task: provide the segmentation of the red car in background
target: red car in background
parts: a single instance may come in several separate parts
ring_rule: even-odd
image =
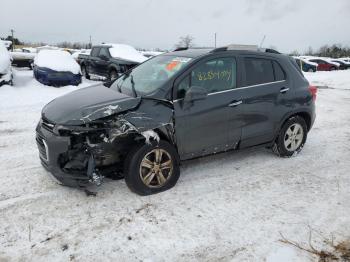
[[[339,64],[335,63],[322,59],[316,58],[318,59],[310,59],[307,61],[313,62],[318,64],[317,70],[320,71],[329,71],[338,70],[339,68]]]

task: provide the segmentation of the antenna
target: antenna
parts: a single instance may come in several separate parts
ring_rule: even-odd
[[[267,35],[264,35],[259,47],[261,48],[265,40],[266,36]]]

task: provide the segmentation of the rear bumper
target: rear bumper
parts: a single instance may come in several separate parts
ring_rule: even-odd
[[[68,173],[62,170],[59,162],[60,156],[69,150],[70,142],[70,138],[57,136],[51,132],[44,128],[38,123],[36,130],[36,140],[39,152],[39,155],[42,166],[49,172],[51,176],[61,184],[72,187],[83,187],[89,184],[89,179],[85,173],[78,173],[74,174]]]
[[[57,72],[47,69],[39,68],[35,67],[34,70],[34,75],[37,80],[41,83],[45,85],[55,86],[60,87],[58,86],[75,85],[79,85],[81,82],[81,75],[79,74],[74,74],[70,72]]]

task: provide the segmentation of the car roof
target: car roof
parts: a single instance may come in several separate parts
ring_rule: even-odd
[[[195,58],[203,55],[208,53],[214,49],[212,48],[189,48],[191,49],[187,49],[178,51],[174,51],[163,54],[163,55],[176,56],[187,57],[191,58]]]
[[[265,55],[273,57],[280,57],[285,55],[278,53],[274,53],[266,51],[261,51],[241,50],[226,50],[222,48],[216,48],[218,49],[210,48],[190,48],[188,49],[182,50],[169,52],[161,55],[177,56],[193,58],[195,58],[203,56],[207,54],[223,54],[227,53],[234,54],[239,55],[237,54],[248,55]],[[261,49],[264,50],[266,49]]]

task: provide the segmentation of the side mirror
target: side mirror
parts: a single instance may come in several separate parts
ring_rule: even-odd
[[[202,87],[197,86],[193,86],[189,88],[189,89],[186,93],[184,98],[184,102],[189,102],[197,100],[201,100],[205,99],[208,95],[207,91]]]
[[[109,79],[103,82],[103,84],[104,86],[110,88],[112,85],[116,80],[117,79],[109,80]]]

